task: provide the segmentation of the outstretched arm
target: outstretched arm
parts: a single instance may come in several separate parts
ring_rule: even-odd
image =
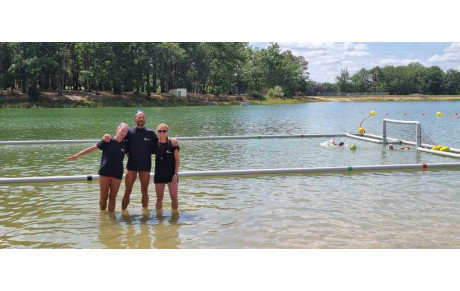
[[[98,149],[97,145],[92,146],[78,153],[71,156],[66,159],[67,161],[71,161],[76,159],[81,156],[84,155],[91,153],[97,150]]]

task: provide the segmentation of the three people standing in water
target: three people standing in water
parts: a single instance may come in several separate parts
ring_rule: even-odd
[[[159,184],[163,184],[163,191],[157,194],[156,210],[160,210],[157,205],[162,205],[165,184],[168,183],[172,201],[172,208],[176,210],[178,208],[177,193],[178,175],[177,177],[179,166],[178,143],[176,138],[168,139],[168,129],[166,125],[162,124],[158,126],[160,138],[165,135],[167,141],[163,138],[163,142],[167,143],[168,147],[161,146],[161,141],[153,130],[145,127],[146,117],[145,113],[141,110],[137,110],[134,116],[135,126],[129,128],[125,123],[123,141],[128,154],[127,169],[125,180],[125,189],[122,201],[122,210],[126,210],[130,201],[133,186],[138,176],[140,181],[142,197],[141,199],[142,207],[146,210],[148,209],[149,199],[148,189],[152,164],[151,154],[155,154],[161,165],[155,168],[155,177],[161,177]],[[116,169],[123,168],[123,159],[116,159],[112,157],[107,157],[111,164],[116,165]],[[106,133],[98,144],[102,144],[100,148],[104,147],[104,144],[110,144],[113,139]],[[169,175],[172,166],[174,172],[171,176],[171,181],[167,182]],[[114,211],[115,203],[109,205],[109,211]],[[120,183],[118,183],[118,187],[112,197],[116,198]],[[98,148],[95,146],[92,150],[86,153],[94,151]],[[173,154],[173,159],[166,155],[171,155],[171,150]],[[162,162],[162,155],[166,162]],[[101,198],[103,189],[101,185]],[[123,174],[121,171],[120,181]],[[158,204],[159,196],[161,202]],[[76,158],[71,159],[67,158],[68,161]],[[165,149],[164,153],[161,149]],[[162,172],[163,170],[168,172]],[[172,183],[170,187],[169,183]],[[101,204],[101,210],[103,209]]]

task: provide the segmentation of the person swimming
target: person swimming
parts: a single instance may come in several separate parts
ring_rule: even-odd
[[[398,148],[394,148],[393,145],[389,145],[388,148],[390,150],[408,150],[411,148],[408,146],[406,146]]]
[[[332,145],[339,147],[340,147],[344,146],[344,142],[340,142],[337,144],[334,140],[333,138],[331,141]]]

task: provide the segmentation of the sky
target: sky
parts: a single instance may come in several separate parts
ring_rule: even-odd
[[[278,42],[282,51],[290,50],[295,55],[304,57],[308,62],[308,71],[310,75],[310,79],[320,83],[327,82],[334,83],[336,78],[340,73],[342,69],[347,69],[351,76],[362,68],[369,69],[378,66],[383,67],[389,65],[393,66],[406,65],[413,62],[418,62],[427,67],[434,66],[438,66],[445,71],[449,69],[453,69],[460,70],[460,43],[446,42]],[[256,48],[265,48],[270,44],[267,42],[251,42],[250,45]]]

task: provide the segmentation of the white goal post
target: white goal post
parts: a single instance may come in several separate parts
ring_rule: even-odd
[[[383,119],[383,143],[386,144],[388,143],[387,138],[387,123],[406,124],[410,124],[415,125],[415,135],[416,145],[417,147],[421,147],[421,123],[418,121],[395,120],[392,119]]]

